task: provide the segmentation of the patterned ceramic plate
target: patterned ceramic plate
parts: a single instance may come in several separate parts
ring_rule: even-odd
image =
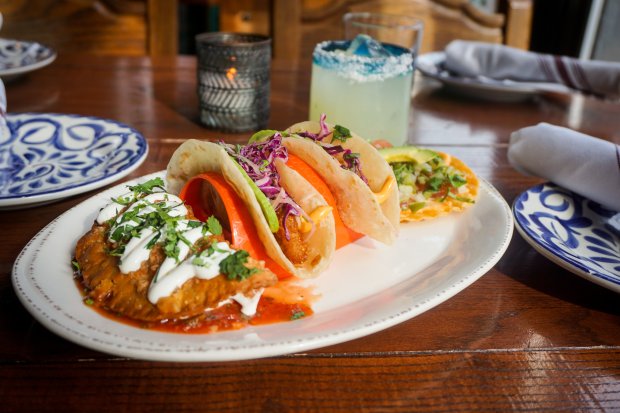
[[[318,298],[313,305],[314,315],[296,321],[248,327],[244,329],[210,334],[174,334],[139,328],[108,319],[85,304],[74,282],[71,261],[76,241],[89,229],[100,208],[127,190],[126,186],[165,174],[161,173],[121,184],[97,194],[58,217],[32,239],[16,259],[13,269],[12,280],[17,296],[37,320],[56,334],[86,347],[112,354],[152,360],[183,361],[221,361],[264,357],[309,350],[365,336],[398,324],[429,310],[460,292],[490,270],[502,256],[510,241],[513,229],[512,213],[502,197],[487,181],[481,180],[479,196],[475,205],[463,212],[427,221],[402,225],[398,239],[390,246],[377,243],[365,237],[338,250],[329,268],[319,277],[302,281]]]
[[[597,203],[550,183],[545,183],[532,188],[521,194],[514,202],[513,209],[518,231],[537,251],[557,264],[582,277],[620,293],[620,235],[612,226],[609,221],[617,212],[605,209]]]
[[[4,209],[31,206],[56,200],[97,188],[112,182],[128,174],[139,166],[146,157],[148,149],[147,143],[143,136],[132,128],[114,121],[74,115],[56,114],[8,114],[7,119],[10,133],[0,134],[0,208]]]
[[[56,53],[53,49],[36,42],[21,41],[8,39],[0,39],[0,78],[8,78],[23,74],[43,67],[53,62],[56,57]]]

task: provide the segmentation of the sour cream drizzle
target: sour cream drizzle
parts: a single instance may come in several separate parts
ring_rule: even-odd
[[[201,253],[191,253],[190,245],[194,245],[199,239],[213,236],[204,223],[187,219],[176,219],[172,225],[179,238],[175,246],[176,257],[166,257],[150,284],[148,294],[148,300],[155,305],[162,298],[172,295],[175,290],[194,277],[208,280],[214,278],[220,274],[219,264],[227,257],[237,252],[224,242],[217,242]],[[147,215],[158,210],[163,210],[170,218],[186,216],[188,211],[181,199],[174,195],[163,192],[156,192],[135,200],[124,212],[120,213],[134,197],[132,192],[124,194],[102,209],[95,220],[99,225],[112,221],[109,232],[109,240],[113,241],[111,237],[115,230],[122,226],[133,228],[143,225]],[[144,228],[127,242],[119,260],[119,268],[123,274],[135,271],[150,257],[150,246],[165,239],[169,224],[165,223],[156,227],[152,226]],[[259,289],[252,297],[247,297],[240,293],[230,297],[241,305],[243,314],[250,316],[254,315],[263,290]],[[130,214],[130,219],[125,218]],[[229,301],[225,300],[220,305]]]

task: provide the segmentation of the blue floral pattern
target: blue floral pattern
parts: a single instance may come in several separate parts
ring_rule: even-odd
[[[620,286],[620,234],[608,222],[617,212],[606,209],[597,203],[551,183],[547,183],[536,186],[521,194],[514,202],[513,211],[518,226],[528,242],[543,249],[559,259],[560,263],[565,263],[564,267],[586,278],[596,281],[602,280]]]
[[[47,46],[34,42],[22,41],[7,39],[0,39],[0,71],[12,69],[24,68],[37,65],[50,59],[55,57],[55,51]]]
[[[15,198],[34,196],[67,190],[115,177],[119,178],[144,160],[148,147],[146,141],[142,135],[130,127],[110,120],[72,115],[56,114],[10,114],[7,116],[9,133],[0,134],[0,201]]]

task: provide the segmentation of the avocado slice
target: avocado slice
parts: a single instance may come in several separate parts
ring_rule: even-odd
[[[247,174],[245,170],[232,158],[231,159],[239,170],[248,184],[252,190],[255,196],[266,219],[270,229],[273,234],[279,230],[279,221],[274,208],[272,206],[269,200],[261,190]]]
[[[380,155],[389,163],[404,162],[413,162],[421,164],[425,163],[438,156],[439,154],[429,149],[420,148],[415,146],[402,146],[398,147],[380,148],[379,151]]]
[[[279,131],[273,130],[262,130],[253,134],[250,138],[248,142],[249,143],[260,142],[272,136]]]

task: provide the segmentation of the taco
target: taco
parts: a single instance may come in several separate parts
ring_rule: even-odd
[[[288,152],[278,134],[268,141],[255,143],[244,146],[189,140],[182,144],[174,153],[167,167],[167,184],[171,191],[177,194],[192,177],[205,173],[215,173],[221,175],[242,201],[251,216],[257,233],[268,256],[290,274],[303,278],[314,277],[328,267],[335,250],[335,233],[334,220],[330,207],[316,189],[299,174],[287,166]],[[228,221],[219,215],[225,213],[216,200],[206,199],[214,205],[215,214],[223,223]],[[216,191],[208,191],[208,196],[217,196]]]
[[[76,270],[76,278],[83,288],[86,302],[131,320],[149,323],[174,323],[201,316],[220,307],[232,299],[242,305],[241,311],[247,316],[253,316],[264,288],[277,284],[277,277],[260,262],[248,256],[246,251],[233,249],[221,236],[221,226],[212,216],[205,224],[195,219],[191,210],[177,197],[164,191],[164,182],[160,177],[129,187],[131,191],[115,199],[100,211],[90,230],[80,238],[76,244],[74,266]]]
[[[340,214],[345,225],[355,231],[387,244],[391,244],[398,236],[399,209],[397,185],[392,170],[374,147],[353,132],[339,125],[332,126],[326,123],[324,114],[319,122],[311,121],[302,122],[289,127],[283,143],[291,153],[301,158],[319,173],[334,195]]]
[[[460,160],[447,154],[413,146],[379,148],[380,153],[393,169],[398,185],[400,204],[400,218],[402,222],[426,220],[451,213],[461,211],[474,204],[478,193],[479,182],[474,172]]]

